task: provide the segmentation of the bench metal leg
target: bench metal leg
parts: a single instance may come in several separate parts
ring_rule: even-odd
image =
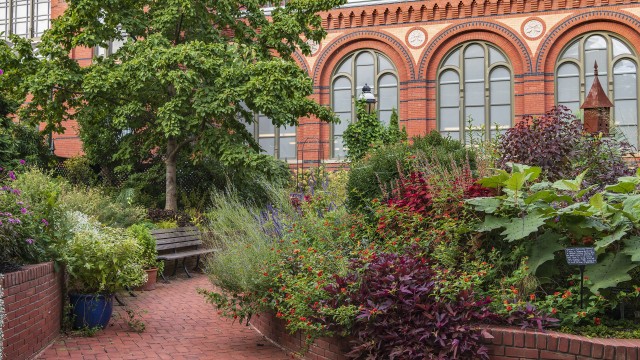
[[[183,267],[185,272],[190,279],[192,277],[188,271],[187,267],[186,266],[186,258],[184,258],[183,261]]]
[[[178,259],[176,259],[174,263],[174,267],[173,272],[171,276],[175,276],[177,271],[178,261]]]
[[[160,272],[159,271],[161,278],[162,278],[164,283],[169,283],[168,279],[165,277],[164,272],[164,271]]]
[[[193,270],[195,271],[199,270],[200,256],[201,255],[197,255],[197,260],[196,265]]]

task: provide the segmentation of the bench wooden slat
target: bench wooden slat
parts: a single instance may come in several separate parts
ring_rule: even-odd
[[[157,245],[156,248],[159,251],[166,250],[170,250],[184,248],[201,245],[203,243],[200,241],[192,241],[190,242],[186,242],[177,244],[173,244]],[[179,251],[177,252],[181,252],[183,251]]]
[[[194,236],[185,236],[176,238],[168,239],[156,239],[156,243],[159,244],[163,244],[178,243],[188,241],[201,241],[200,237]]]
[[[157,239],[168,239],[187,236],[195,236],[200,237],[200,233],[192,231],[188,231],[190,232],[184,232],[164,233],[156,235],[152,235]]]
[[[194,226],[191,226],[187,227],[178,228],[166,229],[155,229],[150,231],[152,235],[168,233],[192,231],[198,232],[200,230],[196,227]]]
[[[173,254],[167,254],[159,255],[158,258],[160,260],[171,260],[180,259],[184,257],[188,257],[193,256],[206,254],[215,252],[217,250],[211,249],[198,249],[200,250],[195,250],[184,252]]]

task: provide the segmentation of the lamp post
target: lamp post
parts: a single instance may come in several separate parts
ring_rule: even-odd
[[[365,84],[362,89],[362,92],[360,98],[364,100],[365,100],[368,114],[372,114],[371,113],[375,107],[376,100],[374,95],[372,94],[371,89],[368,85],[369,84]]]

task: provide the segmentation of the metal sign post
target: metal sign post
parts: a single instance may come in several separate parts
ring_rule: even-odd
[[[579,266],[580,272],[580,304],[581,310],[583,307],[583,295],[584,275],[585,265],[592,265],[597,263],[597,259],[595,251],[595,248],[577,247],[575,248],[566,248],[565,251],[566,260],[568,265]]]

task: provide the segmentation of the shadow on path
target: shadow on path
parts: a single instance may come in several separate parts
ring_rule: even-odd
[[[136,292],[137,297],[131,297],[127,294],[119,295],[128,307],[116,306],[109,326],[92,337],[73,337],[61,336],[36,359],[161,359],[226,360],[235,359],[282,360],[292,358],[283,351],[272,344],[251,328],[218,316],[213,306],[205,302],[204,297],[196,293],[197,288],[213,289],[206,275],[195,274],[191,279],[172,279],[169,284],[159,283],[156,290],[147,292]],[[133,332],[127,323],[126,308],[134,310],[145,323],[146,329],[141,333]]]

